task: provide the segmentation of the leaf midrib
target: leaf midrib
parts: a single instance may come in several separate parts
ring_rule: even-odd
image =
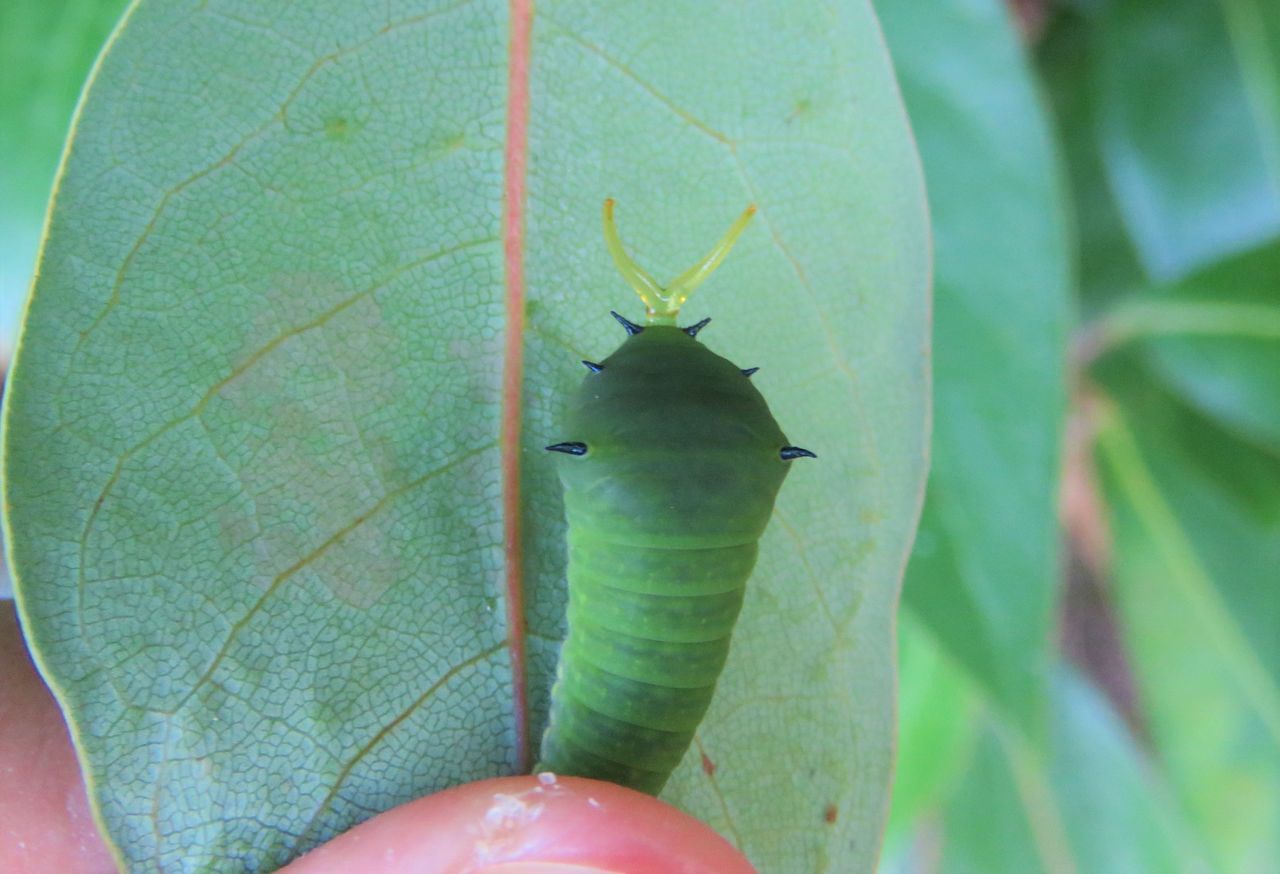
[[[521,500],[520,462],[521,442],[525,290],[523,266],[523,215],[526,193],[527,139],[530,43],[532,16],[531,0],[510,0],[506,132],[503,191],[503,224],[506,328],[502,382],[501,444],[505,575],[507,642],[511,663],[516,771],[523,773],[530,769],[527,681],[524,625],[522,536],[520,522]]]

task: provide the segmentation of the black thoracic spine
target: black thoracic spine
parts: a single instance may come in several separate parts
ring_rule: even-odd
[[[707,317],[692,325],[686,327],[682,329],[686,334],[692,337],[696,337],[700,331],[704,328],[711,322],[711,318]]]
[[[644,331],[643,327],[636,324],[627,319],[615,311],[610,311],[611,315],[623,326],[629,336],[634,336],[639,334]]]

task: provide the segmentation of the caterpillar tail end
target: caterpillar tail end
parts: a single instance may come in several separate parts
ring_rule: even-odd
[[[533,775],[552,774],[558,777],[579,777],[610,782],[657,797],[670,776],[670,771],[656,771],[602,757],[585,749],[573,740],[573,732],[568,724],[574,716],[591,718],[594,714],[582,711],[579,704],[568,699],[562,688],[564,665],[563,659],[557,667],[557,679],[552,692],[552,709],[547,727],[543,733]]]
[[[532,772],[536,775],[552,774],[558,777],[578,777],[614,783],[653,796],[658,796],[670,777],[669,773],[655,772],[597,757],[584,751],[573,749],[571,745],[560,746],[551,738],[544,738],[544,748]]]

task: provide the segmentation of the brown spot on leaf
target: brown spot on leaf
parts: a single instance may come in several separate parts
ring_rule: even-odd
[[[795,99],[792,110],[785,120],[789,124],[795,120],[809,113],[813,108],[812,102],[807,96]]]
[[[829,803],[825,806],[823,817],[825,822],[830,825],[836,823],[838,816],[838,809],[835,803]]]
[[[331,139],[342,140],[347,139],[350,129],[350,125],[349,120],[341,116],[328,118],[325,122],[325,132]]]
[[[701,755],[701,760],[702,768],[705,774],[710,777],[714,776],[716,769],[715,763],[703,752]]]

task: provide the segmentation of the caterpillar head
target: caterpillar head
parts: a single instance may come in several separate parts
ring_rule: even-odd
[[[622,246],[613,223],[613,201],[604,202],[605,239],[621,273],[646,304],[646,324],[640,325],[612,312],[628,336],[619,348],[601,362],[583,361],[590,371],[571,403],[565,427],[573,439],[546,447],[565,456],[561,471],[568,507],[591,505],[593,510],[578,517],[606,521],[612,535],[639,544],[658,538],[683,537],[689,544],[732,543],[759,536],[768,520],[773,501],[792,460],[814,454],[789,443],[750,377],[756,369],[742,369],[708,349],[697,337],[710,318],[682,328],[675,324],[680,307],[724,258],[755,212],[749,206],[721,241],[702,260],[664,288],[633,261]]]
[[[620,273],[646,305],[646,325],[674,326],[680,309],[695,289],[715,270],[728,254],[756,212],[756,206],[750,203],[723,237],[701,260],[664,287],[633,260],[621,242],[613,215],[615,201],[608,197],[603,204],[603,220],[606,245]],[[779,449],[779,457],[783,462],[802,457],[817,458],[813,451],[786,444]],[[623,326],[630,338],[638,335],[646,329],[632,322],[615,311],[610,314]],[[575,442],[546,447],[551,450],[576,454],[585,454],[585,443]],[[693,338],[712,321],[709,317],[679,330]],[[594,373],[601,373],[604,364],[583,360],[583,364]],[[760,369],[752,367],[738,370],[745,377],[750,377]]]

